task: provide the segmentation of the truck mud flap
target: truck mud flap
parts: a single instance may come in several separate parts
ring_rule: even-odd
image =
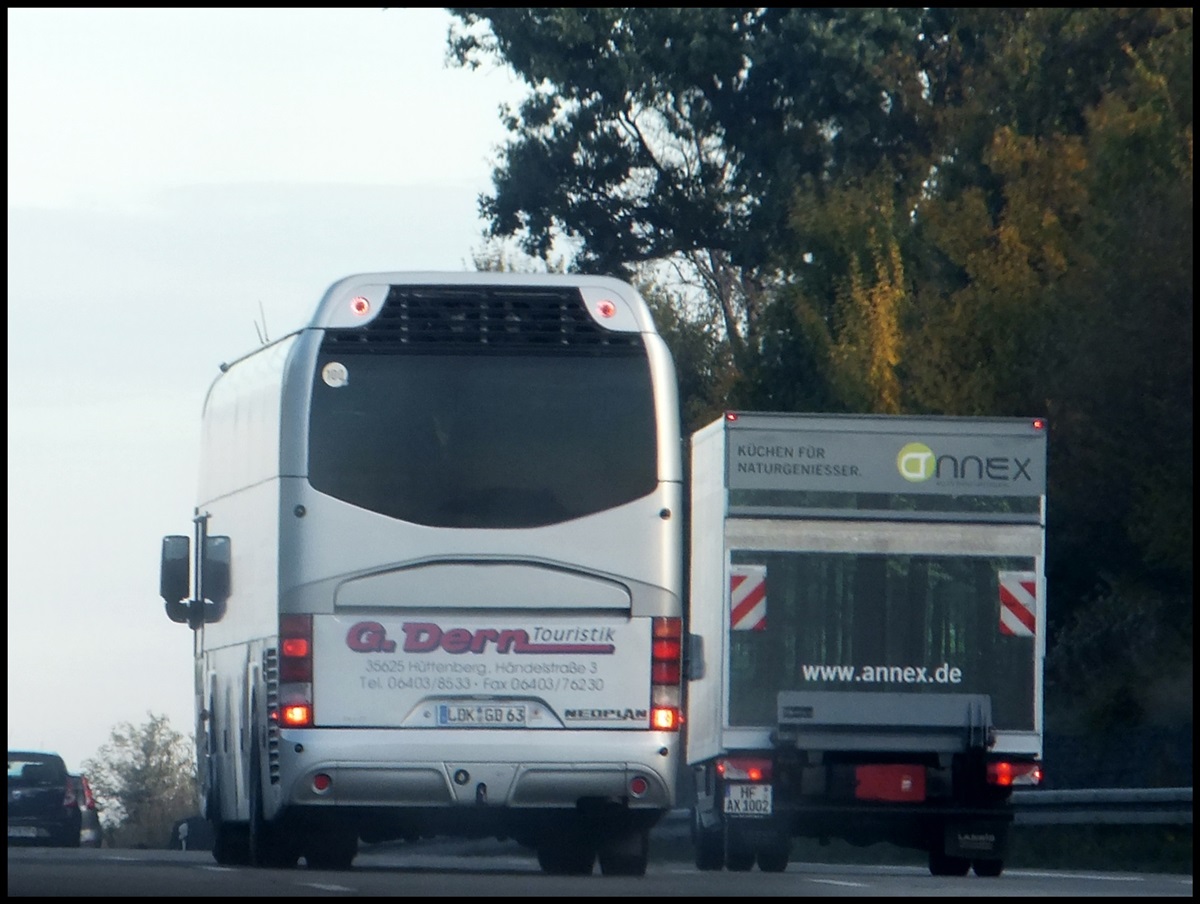
[[[1010,821],[1003,819],[975,819],[966,821],[952,820],[946,822],[944,834],[944,852],[950,856],[970,859],[979,858],[1003,858],[1006,851]]]

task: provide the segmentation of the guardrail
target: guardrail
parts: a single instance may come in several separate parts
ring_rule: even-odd
[[[1193,792],[1191,787],[1174,788],[1130,789],[1021,790],[1013,792],[1016,824],[1036,825],[1102,824],[1123,825],[1149,824],[1160,825],[1189,825],[1193,823]]]
[[[1109,824],[1114,825],[1191,825],[1193,821],[1192,787],[1177,788],[1129,789],[1018,790],[1013,792],[1014,816],[1016,824],[1035,825]],[[675,809],[660,823],[656,831],[671,835],[690,832],[691,813],[690,809]]]

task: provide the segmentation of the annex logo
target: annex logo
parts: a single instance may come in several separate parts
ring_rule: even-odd
[[[922,482],[935,475],[936,465],[934,453],[927,445],[917,442],[907,444],[901,448],[897,456],[897,467],[899,472],[904,479],[911,482]]]
[[[1021,480],[1032,483],[1033,478],[1029,470],[1033,458],[1020,458],[1005,456],[984,456],[971,454],[960,456],[945,454],[937,456],[927,444],[917,442],[907,444],[900,449],[896,460],[897,470],[904,479],[912,483],[924,482],[932,478],[943,480],[970,482],[978,484],[989,482],[1015,482]]]

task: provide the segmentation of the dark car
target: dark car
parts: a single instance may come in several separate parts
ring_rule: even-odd
[[[81,821],[80,846],[97,848],[102,846],[102,830],[99,818],[99,809],[87,777],[83,775],[70,775],[69,780],[76,797],[76,804],[80,811]]]
[[[63,759],[55,753],[16,751],[9,750],[8,758],[8,843],[76,847],[80,845],[82,817],[79,797],[76,793]]]

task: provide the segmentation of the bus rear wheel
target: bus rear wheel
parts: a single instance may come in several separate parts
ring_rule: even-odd
[[[303,854],[308,869],[339,871],[349,870],[358,852],[358,832],[352,828],[339,826],[310,834],[303,841]]]
[[[258,757],[256,753],[252,758],[249,801],[250,821],[248,833],[250,860],[254,866],[277,868],[294,868],[300,855],[294,841],[283,826],[266,820],[264,815],[262,783]]]
[[[250,855],[249,834],[246,826],[232,824],[223,820],[220,811],[220,792],[214,781],[210,788],[206,811],[213,833],[213,842],[212,853],[215,861],[221,866],[238,866],[247,865],[251,862]]]
[[[596,847],[590,840],[583,826],[573,820],[568,820],[551,827],[539,840],[537,847],[537,857],[539,865],[544,873],[551,875],[591,875],[596,859]]]
[[[608,876],[643,876],[646,871],[649,855],[649,830],[645,828],[632,828],[616,832],[607,838],[600,846],[597,853],[602,874]]]

